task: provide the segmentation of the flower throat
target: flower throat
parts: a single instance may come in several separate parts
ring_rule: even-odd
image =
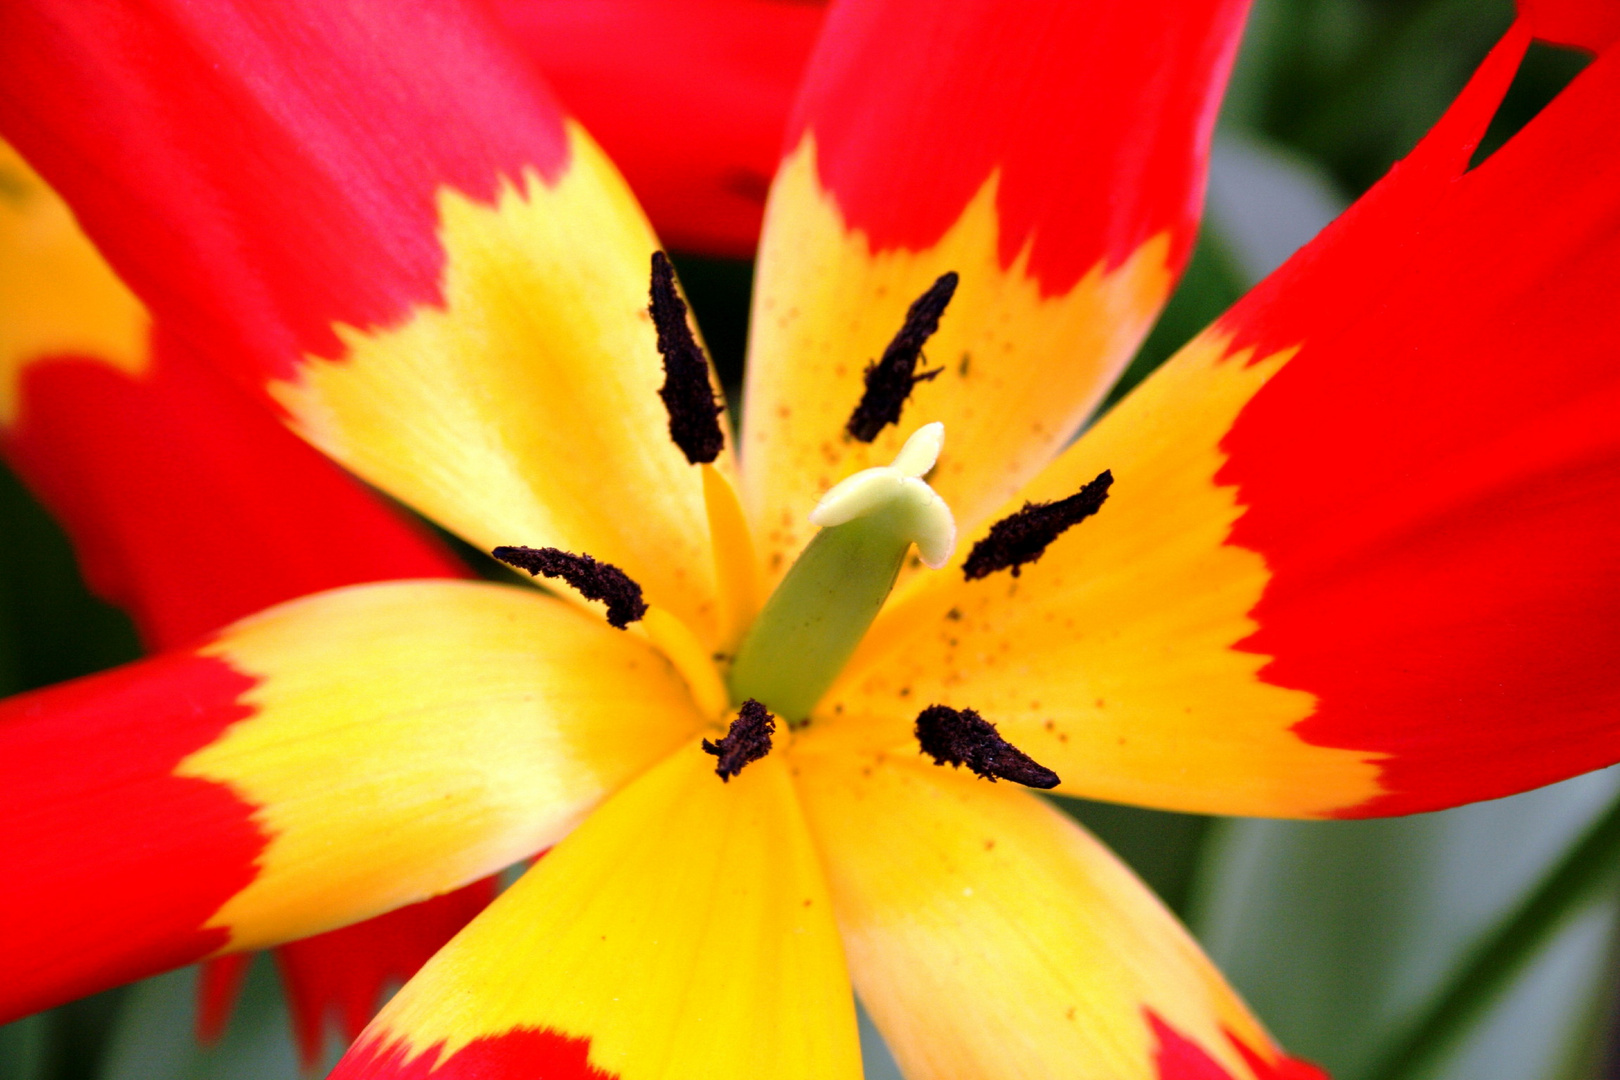
[[[923,564],[938,570],[949,562],[956,546],[956,525],[949,507],[924,479],[938,459],[946,433],[937,421],[916,429],[889,465],[865,469],[839,482],[822,497],[808,518],[819,530],[747,626],[720,689],[736,713],[725,738],[703,741],[703,750],[719,759],[716,772],[725,782],[770,751],[778,717],[791,727],[802,726],[845,666],[884,604],[914,543]],[[708,360],[692,332],[669,258],[659,251],[652,255],[649,309],[666,375],[659,393],[669,417],[669,436],[691,464],[705,467],[705,481],[726,440],[719,419],[724,407],[710,383]],[[898,419],[914,386],[939,374],[939,369],[917,373],[924,345],[935,332],[959,282],[955,272],[943,274],[909,308],[903,324],[879,360],[867,364],[863,393],[844,430],[847,437],[869,443]],[[1004,569],[1016,576],[1064,531],[1100,510],[1114,479],[1106,470],[1071,497],[1048,503],[1031,503],[993,525],[961,564],[965,581],[977,580]],[[1002,778],[1037,787],[1053,787],[1059,778],[1004,741],[977,711],[933,704],[918,714],[915,733],[921,750],[942,765],[964,766],[988,780]],[[588,598],[607,602],[609,623],[619,629],[658,613],[643,601],[640,587],[619,568],[584,555],[547,548],[501,547],[493,556],[532,574],[562,579]]]

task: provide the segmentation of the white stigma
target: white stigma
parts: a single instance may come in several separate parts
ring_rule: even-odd
[[[944,424],[936,421],[919,428],[906,442],[888,467],[909,478],[921,478],[933,468],[943,447],[944,437]]]
[[[918,429],[906,442],[890,465],[865,469],[839,482],[824,495],[808,517],[812,524],[824,528],[840,525],[883,509],[903,509],[909,512],[911,536],[924,563],[935,570],[945,566],[954,551],[956,536],[955,520],[947,504],[921,477],[933,468],[943,446],[944,424],[935,421]]]

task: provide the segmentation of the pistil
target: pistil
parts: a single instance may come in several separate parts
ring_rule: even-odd
[[[885,601],[914,542],[924,564],[937,569],[948,561],[955,545],[955,524],[949,508],[921,477],[932,468],[943,442],[943,425],[933,422],[914,433],[890,465],[864,470],[836,485],[823,498],[809,517],[820,529],[766,603],[738,651],[728,679],[734,703],[752,698],[791,723],[803,722],[846,663]]]

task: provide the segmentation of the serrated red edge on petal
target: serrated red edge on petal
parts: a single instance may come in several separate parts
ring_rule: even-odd
[[[1435,130],[1369,194],[1217,324],[1259,357],[1299,349],[1246,406],[1220,444],[1228,459],[1217,480],[1235,486],[1243,511],[1228,542],[1263,555],[1272,577],[1251,615],[1259,627],[1240,647],[1270,658],[1260,677],[1316,696],[1315,712],[1293,728],[1308,743],[1368,752],[1386,793],[1340,812],[1346,816],[1405,814],[1506,795],[1614,763],[1620,756],[1620,693],[1612,677],[1620,610],[1620,375],[1620,321],[1610,293],[1620,270],[1620,152],[1608,135],[1620,121],[1620,56],[1606,52],[1508,143],[1473,169],[1469,161],[1531,38],[1522,22],[1510,31]]]
[[[942,5],[921,0],[834,6],[809,66],[786,140],[790,149],[813,134],[821,185],[834,195],[851,228],[865,232],[876,250],[933,248],[985,182],[996,175],[1001,261],[1007,266],[1028,249],[1028,267],[1046,295],[1064,295],[1096,263],[1116,268],[1156,234],[1170,233],[1170,268],[1179,272],[1191,248],[1202,202],[1210,137],[1247,11],[1247,0],[1206,0],[1178,6],[1175,16],[1125,0],[1081,4],[979,0]]]
[[[329,1080],[426,1080],[430,1076],[437,1080],[531,1080],[537,1076],[550,1080],[614,1080],[615,1074],[588,1064],[589,1039],[569,1037],[549,1030],[517,1029],[494,1036],[476,1038],[441,1061],[442,1044],[436,1044],[417,1054],[411,1054],[404,1043],[382,1044],[372,1040],[356,1046],[330,1074]]]
[[[0,1022],[204,957],[228,943],[229,930],[205,925],[225,901],[253,881],[265,842],[248,805],[222,784],[173,775],[176,765],[253,711],[237,701],[255,682],[216,658],[176,653],[0,702],[0,860],[25,887],[0,891],[0,953],[6,957],[7,977],[0,986]],[[145,710],[164,719],[131,738],[128,717]]]

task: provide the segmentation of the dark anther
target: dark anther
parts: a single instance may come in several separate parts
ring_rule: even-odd
[[[957,287],[958,276],[954,271],[943,274],[909,309],[902,327],[887,347],[879,361],[869,364],[865,370],[863,395],[845,427],[849,435],[862,442],[871,443],[885,425],[898,423],[903,405],[916,383],[933,379],[944,369],[939,368],[919,374],[915,371],[923,346],[936,331],[940,320]]]
[[[942,705],[933,705],[922,711],[916,719],[915,735],[923,751],[932,757],[937,765],[966,766],[977,775],[993,782],[999,778],[1036,788],[1051,789],[1061,781],[1056,773],[1040,765],[1002,738],[993,724],[985,720],[973,709],[956,710]]]
[[[492,556],[502,562],[536,576],[543,575],[548,578],[561,578],[588,599],[607,603],[606,621],[616,628],[623,629],[644,616],[648,606],[643,600],[641,587],[618,567],[593,559],[590,555],[568,553],[556,548],[534,548],[503,545],[492,550]]]
[[[994,524],[987,535],[975,544],[963,565],[965,580],[976,580],[1002,569],[1010,568],[1014,577],[1019,576],[1021,564],[1037,561],[1049,544],[1065,531],[1098,511],[1107,498],[1113,479],[1110,471],[1105,470],[1074,495],[1058,501],[1042,503],[1026,502],[1023,508]]]
[[[732,722],[726,735],[717,742],[702,740],[702,747],[704,751],[719,758],[715,773],[725,782],[729,782],[729,778],[740,773],[744,766],[767,755],[772,747],[772,736],[775,730],[775,719],[758,700],[750,698],[743,702],[737,717]]]
[[[687,320],[687,309],[676,288],[672,264],[661,250],[652,254],[649,310],[656,330],[658,348],[664,360],[665,380],[659,391],[669,417],[669,431],[672,439],[692,464],[714,462],[725,442],[718,420],[722,407],[715,397],[710,383],[706,357],[694,338]]]

